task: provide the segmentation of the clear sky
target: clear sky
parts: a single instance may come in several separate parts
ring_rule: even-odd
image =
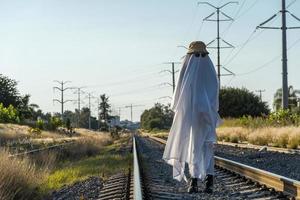
[[[37,103],[44,111],[53,112],[60,112],[60,107],[58,103],[53,104],[52,99],[59,98],[59,92],[53,92],[52,87],[57,85],[52,80],[73,81],[67,86],[88,86],[82,90],[92,92],[95,97],[105,93],[109,96],[115,110],[130,104],[143,105],[134,109],[134,120],[139,120],[141,112],[145,109],[150,107],[156,102],[167,103],[171,99],[162,97],[172,95],[172,88],[161,83],[171,82],[171,75],[167,73],[159,73],[163,70],[172,68],[163,62],[180,61],[186,50],[175,46],[182,45],[188,46],[192,40],[202,40],[207,43],[216,38],[216,24],[212,22],[206,22],[202,23],[202,19],[215,10],[205,5],[197,6],[197,1],[191,0],[150,0],[146,1],[136,0],[118,0],[114,1],[94,0],[0,0],[0,72],[18,81],[21,94],[31,94],[31,103]],[[281,87],[281,30],[258,30],[254,33],[255,27],[279,11],[281,4],[281,0],[239,0],[239,5],[229,5],[222,11],[236,19],[233,23],[225,22],[221,24],[221,36],[227,41],[236,46],[235,50],[224,49],[221,55],[222,65],[234,72],[237,76],[222,77],[221,85],[226,86],[245,87],[252,91],[259,89],[265,89],[262,99],[271,105],[273,96],[277,88]],[[288,30],[288,56],[289,84],[300,90],[300,60],[300,30]],[[294,2],[289,8],[291,12],[300,18],[300,1],[287,0],[287,4]],[[121,119],[130,119],[130,113],[128,108],[121,108]],[[288,26],[300,26],[300,22],[288,15]],[[72,99],[78,99],[74,91],[68,90],[65,98]],[[274,26],[280,26],[280,14],[276,19],[268,24]],[[77,103],[66,103],[65,109],[74,110]],[[223,0],[209,0],[211,4],[220,5],[227,2]],[[216,52],[210,48],[210,56],[216,64]],[[93,113],[96,111],[96,99],[92,99]],[[82,106],[87,105],[86,95],[82,95],[83,99]],[[244,75],[238,75],[252,71],[254,72]],[[265,63],[270,63],[262,68]],[[180,65],[175,66],[179,69]]]

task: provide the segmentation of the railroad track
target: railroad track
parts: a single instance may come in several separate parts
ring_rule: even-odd
[[[242,143],[238,143],[224,142],[220,141],[216,144],[223,145],[236,147],[245,148],[261,150],[276,152],[291,154],[295,154],[300,155],[300,150],[298,149],[291,149],[275,147],[267,146],[263,146],[250,144]]]
[[[215,175],[214,194],[199,193],[191,194],[187,193],[187,184],[183,182],[178,182],[172,178],[172,167],[166,164],[161,158],[166,141],[160,138],[152,137],[133,137],[133,171],[131,168],[127,174],[118,174],[110,178],[104,185],[99,198],[100,200],[119,199],[134,199],[138,200],[143,199],[168,199],[172,200],[191,199],[264,199],[299,199],[299,182],[275,175],[270,173],[219,157],[215,157],[216,162]],[[204,191],[204,185],[199,182],[199,190]]]
[[[132,143],[133,149],[133,165],[129,168],[127,173],[119,173],[111,177],[106,181],[101,189],[99,200],[107,200],[116,199],[123,200],[134,199],[138,200],[143,199],[168,199],[172,200],[189,199],[256,199],[278,199],[282,200],[287,199],[300,199],[300,185],[299,181],[293,180],[229,160],[219,157],[215,157],[216,164],[215,169],[216,174],[213,194],[208,194],[201,192],[193,194],[187,193],[187,184],[183,182],[178,182],[172,178],[172,167],[162,160],[162,155],[166,141],[160,138],[154,137],[145,137],[135,136]],[[198,185],[199,191],[204,191],[204,185],[199,180]]]
[[[133,199],[132,192],[133,187],[131,185],[133,177],[131,174],[131,171],[129,171],[128,174],[120,173],[110,177],[104,184],[99,197],[99,200],[108,200],[117,199],[122,200]]]
[[[28,151],[23,152],[9,155],[10,158],[24,156],[31,154],[39,153],[39,152],[55,149],[61,148],[75,143],[75,141],[69,141],[71,142],[67,142],[60,144],[52,145],[47,147],[36,149],[35,149]]]
[[[202,193],[190,195],[186,193],[186,184],[182,184],[172,180],[172,170],[161,159],[163,148],[166,141],[160,138],[154,137],[149,137],[147,138],[138,138],[139,144],[139,150],[143,152],[142,159],[142,168],[146,168],[143,173],[144,193],[145,199],[300,199],[300,185],[299,181],[290,179],[239,163],[226,159],[215,157],[216,165],[216,178],[215,191],[212,197]],[[143,149],[147,148],[147,145],[154,145],[148,151]],[[169,171],[168,175],[163,171]],[[150,150],[156,151],[158,152],[150,152]]]

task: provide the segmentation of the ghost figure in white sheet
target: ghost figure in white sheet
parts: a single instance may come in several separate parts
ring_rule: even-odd
[[[171,107],[175,113],[172,126],[170,130],[166,146],[164,151],[163,158],[167,163],[173,166],[173,178],[179,181],[183,180],[188,181],[184,173],[186,163],[188,164],[191,177],[195,178],[204,179],[207,174],[214,175],[214,170],[213,143],[216,142],[216,127],[220,124],[221,120],[218,113],[219,105],[219,85],[218,80],[214,66],[208,54],[202,55],[192,53],[188,53],[185,57],[176,86]]]

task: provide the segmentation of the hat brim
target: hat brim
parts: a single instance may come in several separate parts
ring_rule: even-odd
[[[191,49],[189,50],[188,50],[187,54],[196,54],[196,53],[200,54],[205,53],[205,54],[209,54],[209,53],[206,49],[204,50],[199,51]]]

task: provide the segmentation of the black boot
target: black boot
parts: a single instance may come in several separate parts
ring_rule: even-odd
[[[188,189],[188,193],[197,193],[198,191],[197,182],[197,178],[191,178],[191,179]]]
[[[210,175],[210,174],[206,176],[205,181],[205,188],[204,192],[207,193],[211,194],[213,191],[213,175]]]

